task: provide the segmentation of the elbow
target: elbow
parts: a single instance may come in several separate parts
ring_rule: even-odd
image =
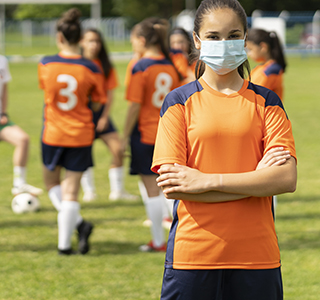
[[[288,188],[288,192],[290,193],[294,193],[296,190],[296,185],[297,183],[295,179],[289,186]]]

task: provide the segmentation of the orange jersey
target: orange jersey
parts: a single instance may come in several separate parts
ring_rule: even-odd
[[[179,86],[179,78],[177,73],[170,61],[163,56],[157,57],[140,59],[134,66],[132,70],[131,79],[128,85],[126,95],[126,99],[132,102],[140,103],[141,106],[138,123],[138,128],[141,134],[141,140],[143,143],[153,145],[155,141],[161,106],[166,95],[172,90]]]
[[[272,148],[281,146],[289,150],[292,156],[296,156],[291,126],[279,97],[270,90],[245,81],[242,88],[236,93],[226,95],[210,88],[202,78],[179,88],[168,94],[162,107],[153,159],[152,170],[156,173],[161,165],[176,163],[194,168],[206,173],[240,173],[254,171],[264,154]],[[272,197],[250,197],[241,200],[217,203],[204,203],[179,200],[175,201],[173,226],[170,231],[166,261],[166,267],[177,269],[268,269],[280,267],[280,256],[272,211]]]
[[[178,50],[171,49],[170,52],[170,56],[173,63],[180,74],[183,78],[189,77],[188,76],[188,72],[189,66],[188,59],[184,53],[182,51]]]
[[[117,74],[114,68],[112,67],[107,77],[105,77],[104,84],[105,91],[111,90],[115,89],[119,85],[117,77]],[[100,60],[98,59],[96,59],[92,61],[97,64],[99,67],[102,74],[104,75],[103,70],[102,64]]]
[[[254,68],[251,73],[251,82],[255,84],[263,86],[273,91],[283,100],[283,70],[281,66],[273,60],[270,60],[265,63]]]
[[[129,62],[127,66],[125,77],[125,79],[124,83],[125,87],[128,87],[129,83],[131,79],[132,70],[134,66],[138,61],[138,59],[136,58],[132,58]]]
[[[57,55],[44,57],[38,65],[39,87],[44,90],[45,94],[44,121],[44,125],[42,137],[42,141],[46,144],[54,146],[71,147],[83,147],[92,145],[94,134],[94,125],[92,121],[92,113],[88,106],[89,94],[92,101],[96,102],[105,103],[106,99],[106,94],[103,87],[103,82],[104,78],[99,69],[94,63],[81,57],[80,55],[66,56],[59,54]]]

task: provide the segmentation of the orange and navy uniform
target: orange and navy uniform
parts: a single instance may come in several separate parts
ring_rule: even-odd
[[[141,135],[141,142],[145,144],[154,145],[158,125],[160,110],[165,96],[172,90],[179,86],[179,76],[171,62],[163,56],[160,56],[140,59],[134,66],[131,73],[131,78],[126,91],[126,99],[131,102],[135,102],[141,104],[141,107],[138,120],[138,129]]]
[[[188,76],[189,66],[188,59],[184,53],[180,50],[172,49],[170,49],[170,57],[173,63],[177,70],[183,78],[187,78]]]
[[[283,99],[283,69],[280,64],[273,60],[270,60],[265,63],[260,65],[259,65],[252,70],[251,75],[251,82],[255,84],[263,86],[273,91],[279,96],[282,101]]]
[[[129,62],[127,66],[126,71],[124,83],[125,87],[129,87],[128,86],[131,80],[132,71],[134,66],[138,61],[138,59],[134,57],[129,61]]]
[[[219,92],[208,86],[204,80],[200,78],[169,93],[162,106],[152,166],[152,171],[156,172],[161,165],[176,163],[194,168],[206,173],[240,173],[254,171],[264,154],[272,148],[281,146],[290,151],[292,156],[296,157],[294,141],[290,122],[279,98],[274,92],[245,80],[243,86],[238,92],[228,95]],[[176,200],[174,207],[174,220],[169,236],[166,260],[166,267],[176,269],[272,269],[280,266],[280,257],[272,210],[272,197],[249,197],[241,200],[217,203],[204,203]]]
[[[119,83],[118,82],[117,74],[115,68],[112,67],[107,77],[104,76],[104,87],[105,91],[112,90],[118,87]],[[102,74],[104,74],[103,71],[103,69],[101,61],[98,59],[94,59],[93,62],[98,65]],[[108,102],[108,99],[107,100]]]
[[[60,53],[56,55],[44,57],[38,65],[39,87],[43,89],[45,94],[44,119],[44,124],[42,136],[43,143],[53,146],[70,147],[84,147],[92,145],[94,134],[94,125],[92,121],[92,113],[88,106],[89,94],[93,102],[106,103],[106,94],[104,90],[103,76],[96,64],[78,55],[73,55],[67,56]]]

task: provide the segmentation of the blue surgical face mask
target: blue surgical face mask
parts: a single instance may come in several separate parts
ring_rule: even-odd
[[[200,56],[199,59],[201,60],[219,75],[224,75],[229,73],[239,67],[243,62],[247,60],[247,56],[244,45],[245,43],[245,39],[233,40],[229,40],[213,41],[211,40],[207,41],[203,41],[196,35],[199,40],[200,40],[201,44]]]

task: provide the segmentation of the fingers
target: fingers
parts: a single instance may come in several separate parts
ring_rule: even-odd
[[[290,152],[291,151],[284,150],[283,147],[276,147],[278,148],[274,148],[268,151],[263,158],[262,161],[269,166],[282,164],[291,157]]]

